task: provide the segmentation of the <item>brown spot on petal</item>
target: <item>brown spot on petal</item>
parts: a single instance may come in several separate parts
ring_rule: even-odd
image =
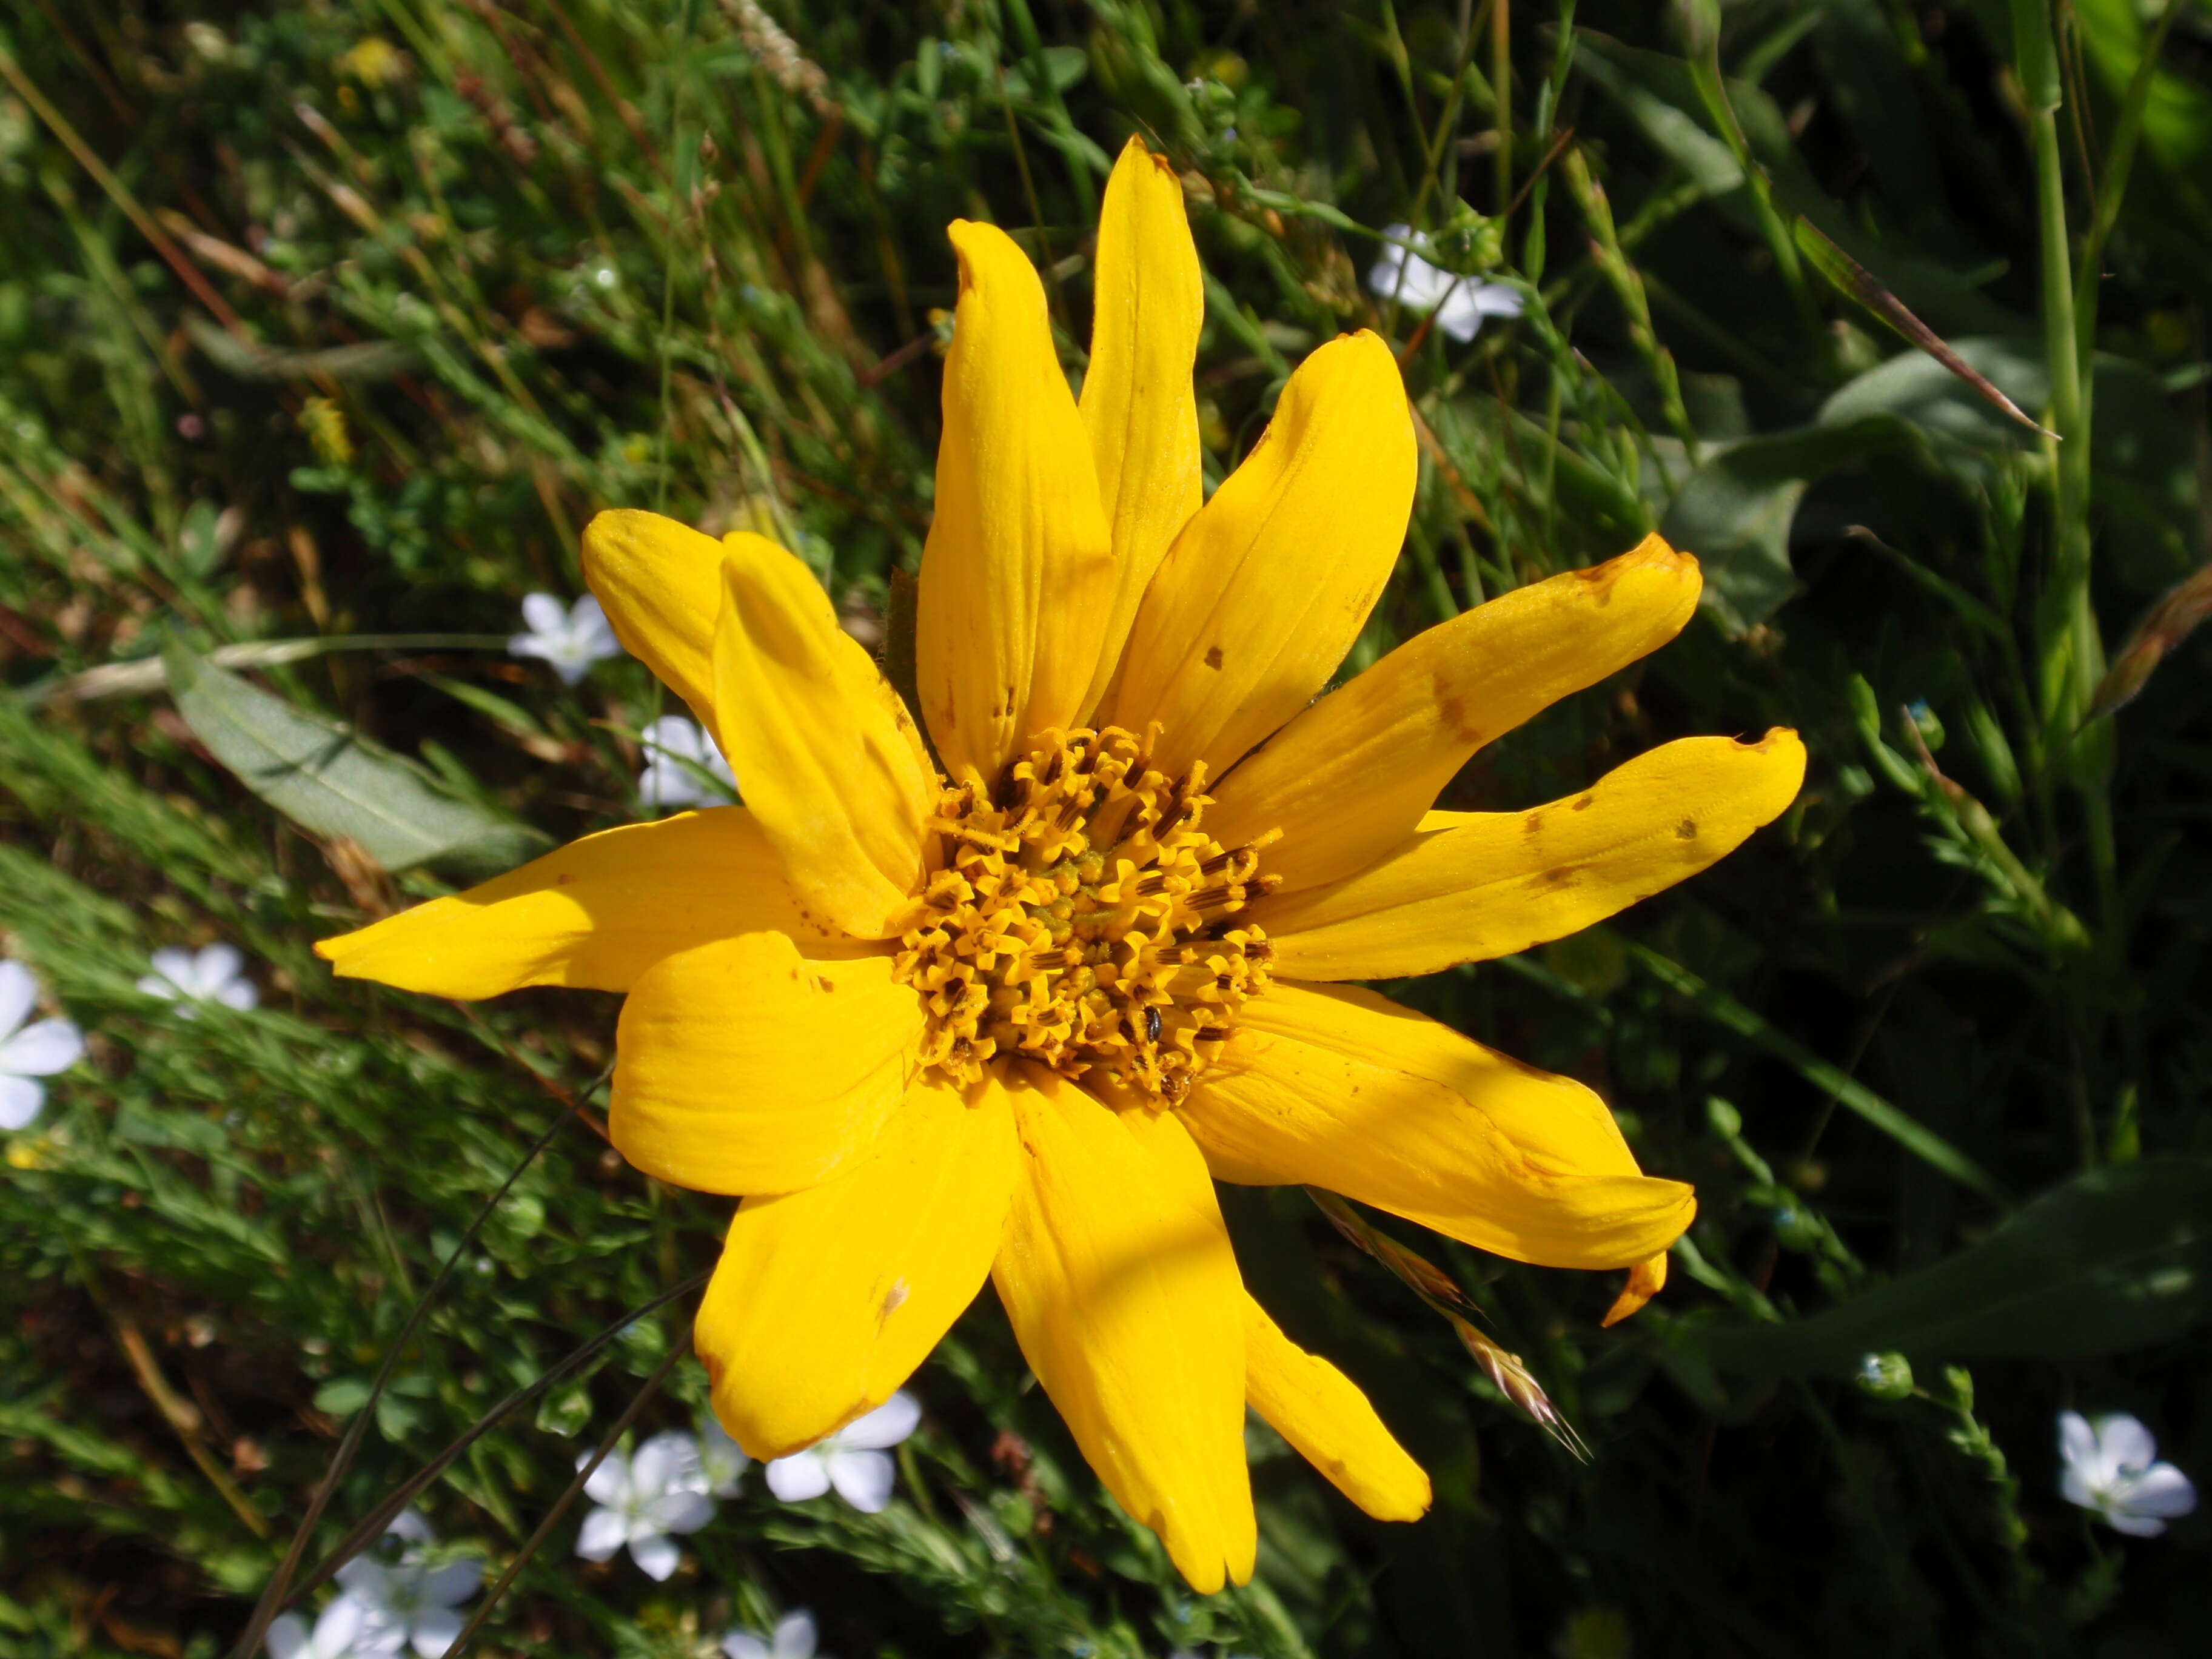
[[[1572,805],[1571,810],[1577,812],[1585,811],[1594,805],[1594,795],[1585,794],[1576,800]]]
[[[1677,838],[1686,841],[1696,839],[1698,833],[1698,826],[1693,819],[1685,818],[1675,826],[1674,833]]]
[[[1207,650],[1205,658],[1206,665],[1218,671],[1223,667],[1224,658],[1222,647],[1217,644]]]

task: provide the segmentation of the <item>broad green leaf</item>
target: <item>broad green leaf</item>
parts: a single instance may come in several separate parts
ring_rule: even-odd
[[[1983,1240],[1948,1259],[1812,1317],[1784,1324],[1705,1329],[1697,1337],[1707,1356],[1723,1370],[1755,1376],[1845,1375],[1869,1352],[1896,1351],[1917,1359],[2087,1358],[2140,1348],[2178,1337],[2212,1314],[2212,1159],[2176,1158],[2115,1165],[2084,1174],[2023,1206]]]
[[[255,793],[301,826],[319,836],[349,838],[388,870],[402,870],[439,859],[475,866],[501,866],[520,861],[547,842],[541,832],[493,815],[447,790],[412,763],[368,741],[344,723],[296,708],[173,643],[164,655],[179,711],[210,753]]]
[[[1827,473],[1873,455],[1916,447],[1918,441],[1909,425],[1891,415],[1870,414],[1844,424],[1825,424],[1742,441],[1713,457],[1690,476],[1669,507],[1660,530],[1669,542],[1698,556],[1705,578],[1704,602],[1729,632],[1738,634],[1765,620],[1789,598],[1796,584],[1789,556],[1790,532],[1799,501],[1810,484]]]

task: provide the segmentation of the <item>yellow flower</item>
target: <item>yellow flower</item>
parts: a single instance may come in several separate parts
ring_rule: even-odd
[[[1367,332],[1322,345],[1289,380],[1266,437],[1204,501],[1192,368],[1201,317],[1201,280],[1175,173],[1133,142],[1111,178],[1097,244],[1093,345],[1080,403],[1068,392],[1032,265],[996,228],[955,223],[961,283],[918,619],[919,709],[935,751],[801,562],[756,533],[708,537],[647,513],[603,513],[585,532],[586,575],[623,643],[702,718],[734,766],[747,804],[617,829],[319,947],[341,974],[464,999],[544,984],[624,992],[610,1116],[615,1142],[641,1170],[684,1187],[744,1196],[696,1325],[720,1421],[754,1457],[787,1455],[884,1402],[991,1276],[1030,1364],[1107,1486],[1202,1592],[1249,1576],[1255,1540],[1242,1431],[1248,1403],[1370,1514],[1412,1520],[1429,1505],[1429,1482],[1340,1371],[1290,1342],[1242,1287],[1212,1182],[1313,1183],[1525,1262],[1632,1272],[1615,1317],[1648,1299],[1694,1206],[1686,1185],[1643,1176],[1606,1108],[1587,1087],[1523,1066],[1356,985],[1513,953],[1582,928],[1707,866],[1784,808],[1802,780],[1796,735],[1672,742],[1559,803],[1511,814],[1431,812],[1430,803],[1478,746],[1664,643],[1692,613],[1697,564],[1654,538],[1613,562],[1526,586],[1420,635],[1317,702],[1390,574],[1417,474],[1410,411],[1392,353]]]

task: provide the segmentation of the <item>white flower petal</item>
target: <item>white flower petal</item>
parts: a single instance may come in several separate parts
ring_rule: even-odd
[[[2101,1504],[2102,1496],[2099,1491],[2092,1487],[2083,1471],[2070,1463],[2062,1467],[2060,1480],[2060,1493],[2067,1502],[2086,1509],[2098,1509]]]
[[[194,958],[190,952],[177,947],[163,947],[152,952],[150,962],[154,973],[167,982],[167,990],[153,990],[152,994],[173,996],[190,988],[194,969]],[[149,989],[145,980],[139,981],[140,989]]]
[[[884,1451],[836,1449],[828,1453],[825,1460],[830,1479],[840,1496],[854,1509],[866,1514],[878,1514],[887,1504],[894,1487],[896,1469],[892,1458]]]
[[[2156,1459],[2156,1440],[2142,1421],[2124,1413],[2101,1416],[2095,1423],[2101,1469],[2106,1473],[2106,1485],[2117,1477],[2139,1474],[2148,1469]]]
[[[742,1474],[752,1462],[709,1411],[697,1420],[697,1442],[702,1470],[706,1476],[709,1492],[718,1498],[733,1498],[738,1491]]]
[[[422,1659],[441,1659],[458,1638],[465,1622],[464,1616],[454,1607],[441,1607],[426,1610],[416,1617],[410,1636],[410,1644]]]
[[[0,959],[0,1037],[15,1031],[27,1018],[37,1001],[37,988],[34,977],[25,965],[11,959]]]
[[[656,1581],[665,1581],[674,1573],[681,1560],[681,1550],[673,1540],[664,1534],[648,1532],[635,1535],[630,1541],[630,1553],[638,1567]]]
[[[426,1544],[434,1541],[434,1534],[427,1519],[417,1510],[410,1509],[400,1511],[386,1528],[386,1535],[410,1544]]]
[[[685,807],[701,805],[706,792],[698,779],[688,770],[665,760],[655,758],[641,771],[637,789],[644,805],[658,807]]]
[[[566,627],[569,611],[555,595],[544,592],[531,592],[523,598],[520,607],[526,626],[532,634],[543,636],[557,635]]]
[[[774,1659],[769,1644],[752,1633],[740,1630],[732,1630],[725,1634],[720,1644],[723,1653],[730,1659]]]
[[[46,1092],[43,1085],[29,1079],[0,1073],[0,1131],[14,1132],[24,1128],[35,1121],[42,1110]]]
[[[304,1659],[311,1639],[307,1626],[300,1615],[288,1613],[278,1616],[269,1626],[265,1638],[267,1651],[271,1659]],[[767,1658],[763,1649],[763,1659]]]
[[[707,739],[701,727],[691,720],[678,714],[659,717],[645,727],[641,736],[646,750],[695,762],[702,761],[706,751]]]
[[[233,1009],[243,1012],[257,1008],[258,1001],[258,988],[251,980],[240,978],[227,983],[215,993],[214,1000]]]
[[[913,1395],[902,1389],[896,1392],[884,1404],[866,1413],[830,1437],[830,1443],[839,1448],[858,1449],[878,1449],[895,1446],[911,1436],[918,1425],[921,1413],[920,1402]]]
[[[335,1576],[339,1584],[370,1613],[388,1613],[394,1600],[392,1578],[382,1565],[365,1555],[349,1559],[337,1570]]]
[[[696,1441],[687,1431],[665,1431],[648,1438],[639,1446],[630,1463],[633,1490],[639,1500],[647,1501],[666,1493],[681,1491],[704,1491],[704,1477]]]
[[[830,1490],[830,1478],[826,1459],[820,1451],[808,1449],[768,1462],[765,1471],[766,1482],[774,1495],[785,1503],[800,1502],[821,1497]]]
[[[1518,318],[1525,309],[1525,296],[1517,290],[1502,284],[1480,283],[1473,287],[1472,296],[1475,304],[1484,315],[1504,318]]]
[[[241,975],[245,960],[242,953],[234,945],[220,941],[208,945],[199,951],[194,963],[194,978],[198,994],[210,999],[220,997],[227,988]]]
[[[2102,1517],[2114,1530],[2127,1535],[2139,1537],[2155,1537],[2166,1532],[2166,1522],[2160,1518],[2134,1514],[2120,1510],[2108,1508],[2100,1511]]]
[[[66,1070],[83,1055],[85,1046],[82,1032],[73,1022],[56,1017],[34,1023],[0,1043],[0,1073],[19,1076],[48,1076]]]
[[[2069,1410],[2061,1412],[2058,1418],[2059,1449],[2063,1464],[2069,1474],[2078,1474],[2085,1482],[2095,1469],[2098,1453],[2098,1435],[2082,1413]],[[2077,1498],[2069,1501],[2087,1502]]]
[[[801,1609],[788,1613],[777,1624],[772,1638],[771,1659],[814,1659],[817,1638],[816,1622],[810,1612]]]
[[[481,1586],[484,1568],[482,1559],[465,1556],[435,1568],[423,1571],[420,1582],[420,1600],[429,1607],[438,1608],[454,1607],[473,1596]]]
[[[312,1647],[317,1659],[341,1659],[368,1632],[374,1609],[350,1593],[338,1595],[324,1610],[314,1627]]]
[[[2156,1462],[2145,1471],[2122,1482],[2114,1496],[2118,1505],[2136,1515],[2172,1519],[2192,1513],[2197,1504],[2197,1492],[2188,1477],[2177,1467],[2167,1462]]]
[[[640,1510],[640,1519],[657,1529],[672,1534],[686,1534],[698,1530],[712,1518],[716,1508],[714,1499],[702,1490],[680,1490],[648,1500]]]
[[[611,1558],[629,1539],[629,1522],[618,1510],[601,1506],[588,1512],[580,1528],[575,1550],[580,1558],[592,1561],[604,1561]]]
[[[623,1453],[617,1449],[609,1451],[584,1484],[585,1495],[597,1504],[619,1509],[629,1502],[632,1489],[629,1460]],[[574,1467],[580,1472],[591,1461],[592,1453],[579,1453]]]
[[[527,633],[511,635],[507,645],[510,655],[528,659],[550,659],[553,648],[551,642],[541,636]]]

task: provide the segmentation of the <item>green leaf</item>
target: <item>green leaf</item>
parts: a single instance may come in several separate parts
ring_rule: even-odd
[[[1707,1328],[1698,1335],[1705,1354],[1723,1370],[1758,1376],[1848,1375],[1869,1352],[1900,1352],[1916,1360],[2008,1358],[2078,1359],[2129,1351],[2176,1338],[2212,1314],[2212,1159],[2166,1158],[2092,1170],[2042,1195],[2014,1212],[1981,1242],[1944,1261],[1814,1316],[1786,1324]]]
[[[1692,474],[1669,506],[1660,532],[1669,542],[1698,556],[1705,574],[1704,604],[1735,635],[1766,620],[1790,596],[1796,584],[1789,556],[1790,531],[1799,501],[1812,482],[1838,468],[1879,453],[1913,448],[1918,441],[1910,425],[1894,416],[1876,413],[1845,423],[1826,424],[1743,441],[1714,457]]]
[[[181,646],[172,644],[164,654],[179,711],[208,750],[254,793],[288,817],[318,836],[349,838],[386,869],[399,871],[436,860],[471,866],[507,867],[544,847],[549,839],[530,827],[496,817],[447,791],[416,765],[370,743],[344,723],[301,709],[216,666]]]

